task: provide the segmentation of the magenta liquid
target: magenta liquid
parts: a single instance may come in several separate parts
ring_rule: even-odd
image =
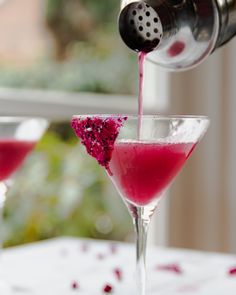
[[[27,141],[11,139],[0,139],[0,181],[5,180],[10,177],[13,172],[20,166],[27,155],[34,147],[36,143],[37,142],[31,141]]]
[[[138,138],[140,138],[141,131],[142,125],[143,106],[143,87],[144,81],[143,83],[144,73],[144,65],[146,54],[145,52],[140,52],[138,56],[139,72],[139,86],[138,103]]]
[[[113,174],[111,178],[113,182],[123,197],[132,203],[139,206],[147,205],[155,199],[160,197],[162,193],[180,170],[189,156],[195,146],[195,143],[159,143],[129,142],[117,142],[115,145],[110,164],[110,168]]]

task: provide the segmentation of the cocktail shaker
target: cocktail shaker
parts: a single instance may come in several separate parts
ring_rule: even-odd
[[[236,34],[236,0],[147,0],[143,1],[127,0],[121,0],[121,10],[118,21],[120,35],[124,42],[131,50],[147,52],[147,59],[164,67],[175,71],[188,69],[197,65],[216,49],[231,40]]]

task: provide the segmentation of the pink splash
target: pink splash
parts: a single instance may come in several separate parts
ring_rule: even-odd
[[[115,141],[123,124],[127,117],[121,116],[117,116],[111,117],[100,117],[98,116],[82,118],[80,117],[72,119],[71,125],[74,130],[76,134],[81,140],[82,144],[86,147],[88,154],[95,158],[101,166],[103,166],[109,171],[109,162],[110,162]]]

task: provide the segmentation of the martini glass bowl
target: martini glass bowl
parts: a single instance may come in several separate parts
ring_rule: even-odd
[[[48,126],[48,122],[42,118],[18,117],[10,117],[0,116],[0,226],[2,226],[3,216],[3,211],[6,198],[7,191],[12,182],[11,180],[13,175],[20,167],[27,156],[34,148],[38,141],[41,137]],[[15,286],[10,286],[5,282],[0,280],[0,294],[10,294],[10,292]],[[0,236],[0,248],[2,245],[2,236]]]
[[[106,122],[113,120],[119,123],[123,117],[123,123],[119,130],[110,154],[109,166],[105,166],[108,175],[127,206],[133,221],[136,234],[136,290],[135,294],[141,295],[145,295],[146,285],[146,275],[145,264],[147,233],[151,218],[163,194],[185,163],[197,144],[206,132],[209,125],[209,121],[207,117],[201,116],[145,116],[97,115],[73,116],[72,123],[76,121],[81,122],[88,119],[92,122],[102,122],[100,128],[96,127],[96,132],[102,133],[107,126]],[[89,135],[92,132],[93,124],[90,124],[87,130]],[[88,135],[95,140],[100,137]]]

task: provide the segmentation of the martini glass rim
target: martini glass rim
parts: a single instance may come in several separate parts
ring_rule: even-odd
[[[183,119],[188,120],[203,120],[210,121],[209,117],[205,115],[148,115],[145,114],[141,116],[143,119],[168,120],[172,120],[176,119],[179,120]],[[114,117],[119,117],[121,116],[126,117],[129,119],[138,119],[139,117],[139,115],[129,114],[78,114],[72,116],[72,119],[78,118],[95,117],[105,118]]]

